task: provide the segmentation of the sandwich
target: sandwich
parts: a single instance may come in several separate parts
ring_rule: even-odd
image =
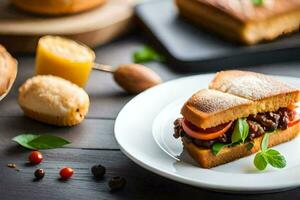
[[[187,151],[202,168],[210,168],[233,161],[240,158],[250,155],[260,150],[262,140],[265,134],[269,134],[269,141],[268,146],[271,147],[291,140],[297,136],[300,131],[300,125],[296,110],[300,94],[298,89],[282,82],[272,77],[258,73],[245,71],[231,70],[218,72],[210,84],[208,89],[202,89],[194,94],[186,101],[181,110],[182,118],[175,119],[174,126],[174,138],[181,138],[184,147]],[[234,134],[240,131],[241,136],[237,138]]]
[[[264,0],[260,1],[248,0],[224,0],[220,1],[216,0],[176,0],[176,2],[180,15],[192,22],[204,28],[214,32],[226,38],[246,44],[255,44],[261,41],[269,41],[286,34],[299,30],[300,18],[300,1],[296,0]]]
[[[0,81],[0,100],[4,98],[7,95],[11,88],[16,78],[17,72],[17,61],[8,53],[4,47],[0,45],[0,76],[1,74]]]

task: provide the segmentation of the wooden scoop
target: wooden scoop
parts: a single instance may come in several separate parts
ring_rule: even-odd
[[[116,68],[112,67],[113,66],[99,64],[95,63],[93,67],[93,69],[111,73],[113,74],[114,79],[118,85],[128,92],[134,94],[139,93],[162,82],[161,78],[153,71],[150,69],[142,65],[136,64],[127,64],[121,65]]]

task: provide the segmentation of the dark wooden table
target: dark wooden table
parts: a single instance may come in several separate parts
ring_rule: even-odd
[[[86,88],[91,100],[91,106],[88,116],[82,124],[71,128],[59,128],[43,124],[24,117],[17,103],[18,88],[25,80],[33,75],[34,61],[34,56],[18,56],[19,70],[17,80],[10,94],[0,104],[0,200],[12,200],[53,199],[57,200],[78,199],[86,200],[103,199],[212,199],[225,200],[262,199],[266,200],[293,199],[300,199],[300,189],[272,194],[246,195],[234,194],[225,194],[213,192],[178,183],[161,177],[142,168],[131,161],[121,153],[114,137],[114,121],[122,107],[133,97],[126,94],[113,82],[111,75],[94,71]],[[29,151],[22,148],[11,142],[11,138],[22,133],[36,133],[40,134],[47,133],[61,136],[70,140],[73,143],[66,148],[42,151],[46,160],[38,166],[28,166],[26,162]],[[135,35],[129,35],[97,49],[97,62],[115,65],[131,62],[131,53],[145,42],[142,37]],[[283,75],[300,76],[299,63],[292,63],[267,66],[261,66],[250,68],[252,70],[273,74]],[[164,65],[156,63],[151,63],[147,65],[160,74],[165,81],[182,76]],[[114,176],[122,176],[126,178],[127,184],[124,190],[113,193],[108,192],[107,181]],[[107,167],[107,173],[103,181],[95,181],[90,174],[90,167],[95,164],[101,164]],[[59,181],[58,170],[64,166],[71,166],[75,171],[73,178],[66,182]],[[37,182],[33,181],[33,172],[38,167],[44,168],[46,172],[45,178]],[[7,167],[7,163],[16,163],[22,171],[18,172]]]

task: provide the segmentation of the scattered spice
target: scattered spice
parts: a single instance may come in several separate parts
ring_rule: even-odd
[[[100,165],[94,165],[91,169],[91,171],[93,175],[96,179],[100,179],[103,178],[104,175],[106,171],[106,168],[104,166]]]
[[[118,176],[111,178],[108,183],[109,190],[112,192],[123,189],[125,186],[127,182],[125,178]],[[95,165],[91,167],[91,172],[96,179],[102,179],[106,172],[106,168],[103,166],[99,164],[100,165]],[[32,151],[29,156],[29,159],[30,163],[35,164],[39,164],[43,159],[43,157],[41,153],[37,151]],[[60,173],[61,180],[67,180],[72,177],[73,173],[74,175],[74,170],[69,167],[65,167],[61,169],[59,175]],[[38,180],[43,179],[45,175],[45,170],[40,168],[35,170],[34,175],[37,181]],[[8,162],[7,167],[15,169],[18,171],[20,171],[15,163],[9,163]]]
[[[14,163],[11,163],[7,164],[7,167],[15,169],[16,171],[20,171],[20,169],[18,169],[16,164]]]
[[[117,177],[113,177],[113,178],[109,180],[108,185],[111,192],[119,190],[125,187],[126,183],[126,182],[125,178],[118,176]]]
[[[16,168],[16,164],[14,163],[10,163],[6,165],[8,166],[6,167],[12,168]]]
[[[34,173],[35,178],[38,180],[42,179],[45,175],[45,171],[42,169],[37,169]]]

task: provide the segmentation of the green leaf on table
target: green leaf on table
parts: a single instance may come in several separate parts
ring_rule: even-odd
[[[13,138],[12,140],[16,142],[22,146],[29,149],[34,149],[33,147],[28,144],[31,141],[35,139],[41,135],[27,134],[21,134],[23,135],[19,135]]]
[[[145,46],[139,49],[135,52],[134,51],[133,57],[133,61],[136,63],[144,63],[154,61],[162,62],[164,61],[164,57],[158,53],[152,48],[148,46]]]
[[[270,165],[276,168],[284,168],[286,165],[286,161],[283,155],[282,155],[276,150],[272,149],[268,149],[264,154],[267,161]]]
[[[243,142],[245,141],[248,135],[249,131],[249,126],[246,120],[244,119],[238,119],[235,124],[234,130],[232,135],[231,138],[232,143]]]
[[[257,169],[262,171],[263,170],[266,168],[268,163],[267,162],[262,152],[258,153],[257,153],[254,159],[254,164]]]
[[[212,151],[214,155],[217,155],[223,148],[227,146],[227,144],[219,143],[214,143],[212,147]]]
[[[264,4],[264,0],[252,0],[252,3],[256,6],[262,6]]]
[[[16,142],[22,146],[29,149],[49,149],[58,148],[68,144],[70,144],[70,142],[60,137],[51,135],[41,135],[27,134],[24,134],[17,136],[15,138],[11,139]]]
[[[262,140],[261,145],[261,151],[265,152],[268,148],[269,138],[269,134],[267,133],[265,133]]]

